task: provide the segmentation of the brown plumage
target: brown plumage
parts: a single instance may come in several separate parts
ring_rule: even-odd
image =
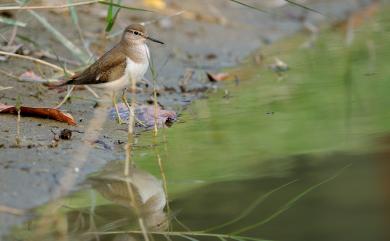
[[[101,84],[116,80],[120,78],[125,74],[126,66],[126,57],[130,58],[133,62],[137,63],[148,62],[148,56],[145,55],[145,49],[139,47],[148,39],[156,42],[163,43],[148,37],[144,26],[137,24],[131,24],[124,31],[121,41],[115,46],[101,57],[94,63],[82,72],[78,73],[71,77],[71,79],[60,85],[82,85]]]
[[[123,75],[126,68],[126,56],[123,52],[121,45],[117,45],[105,54],[93,64],[83,71],[83,72],[73,75],[70,80],[62,85],[84,85],[105,83],[119,78]]]

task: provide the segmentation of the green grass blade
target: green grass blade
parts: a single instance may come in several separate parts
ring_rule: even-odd
[[[151,231],[153,232],[149,232],[149,234],[156,235],[181,237],[186,239],[191,238],[191,240],[197,240],[192,237],[199,237],[200,240],[202,237],[217,238],[218,238],[222,240],[233,240],[254,241],[272,241],[259,238],[252,237],[246,236],[233,235],[221,234],[211,233],[195,232],[197,231],[191,232],[170,231],[162,232],[157,232]],[[102,235],[123,234],[142,234],[142,231],[138,231],[131,230],[127,231],[120,231],[98,232],[89,232],[86,234]]]
[[[247,216],[260,204],[264,201],[270,196],[274,193],[298,181],[296,180],[292,180],[294,181],[289,182],[271,190],[258,198],[246,209],[237,217],[232,220],[229,221],[217,226],[206,229],[204,232],[209,232],[218,229],[222,228],[235,223],[241,220]]]
[[[106,22],[107,24],[105,31],[108,32],[110,31],[114,23],[114,7],[115,6],[111,5],[110,4],[107,10]],[[113,0],[110,0],[110,2],[112,5],[113,1]]]
[[[84,49],[89,56],[91,58],[93,55],[89,49],[87,44],[84,38],[82,30],[80,26],[77,10],[75,6],[71,6],[71,3],[72,5],[74,1],[72,0],[67,0],[67,2],[70,6],[68,8],[70,12],[72,21],[79,35],[81,42],[83,43]]]
[[[190,237],[191,236],[183,235],[178,235],[181,237],[188,240],[193,241],[200,241],[198,239]]]
[[[37,48],[41,48],[40,44],[33,40],[29,37],[24,35],[18,34],[17,33],[16,37],[21,40],[31,44],[35,47]]]
[[[293,198],[284,205],[278,210],[267,218],[259,222],[243,228],[238,230],[231,233],[233,235],[239,234],[253,229],[263,225],[267,223],[278,216],[283,213],[287,210],[292,207],[292,205],[312,191],[316,189],[322,185],[327,183],[333,180],[340,175],[343,171],[351,166],[351,164],[343,168],[338,171],[337,173],[321,182],[314,185],[310,187],[303,192]]]
[[[26,27],[27,24],[23,22],[9,18],[0,16],[0,23],[21,27]]]
[[[30,14],[36,18],[50,33],[52,33],[55,38],[68,49],[71,53],[85,64],[87,63],[89,59],[88,55],[75,45],[69,40],[60,32],[49,23],[46,18],[40,15],[34,11],[32,10],[28,10]]]
[[[75,26],[78,27],[79,27],[79,23],[78,16],[76,10],[77,9],[73,6],[70,6],[68,7],[70,12],[72,21]],[[67,0],[68,5],[69,4],[72,4],[73,2],[73,0]]]
[[[168,241],[172,241],[172,240],[169,235],[163,234],[164,238]]]
[[[111,30],[114,25],[120,10],[120,8],[119,8],[115,10],[114,9],[114,14],[112,18],[111,18],[109,23],[108,24],[106,28],[106,32],[112,31]]]

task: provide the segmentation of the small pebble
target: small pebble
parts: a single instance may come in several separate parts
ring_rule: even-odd
[[[72,131],[68,129],[63,129],[61,132],[59,137],[61,138],[59,139],[66,140],[70,140],[72,136]]]

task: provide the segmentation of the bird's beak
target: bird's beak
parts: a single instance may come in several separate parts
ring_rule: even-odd
[[[147,39],[154,42],[161,44],[164,44],[164,42],[158,40],[150,37],[149,36],[145,38]]]

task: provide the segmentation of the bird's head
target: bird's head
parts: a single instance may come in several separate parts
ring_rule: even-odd
[[[146,40],[149,40],[157,43],[164,44],[164,43],[160,41],[153,38],[149,37],[144,26],[140,24],[132,24],[125,28],[122,38],[125,41],[130,44],[142,44],[146,42]]]

